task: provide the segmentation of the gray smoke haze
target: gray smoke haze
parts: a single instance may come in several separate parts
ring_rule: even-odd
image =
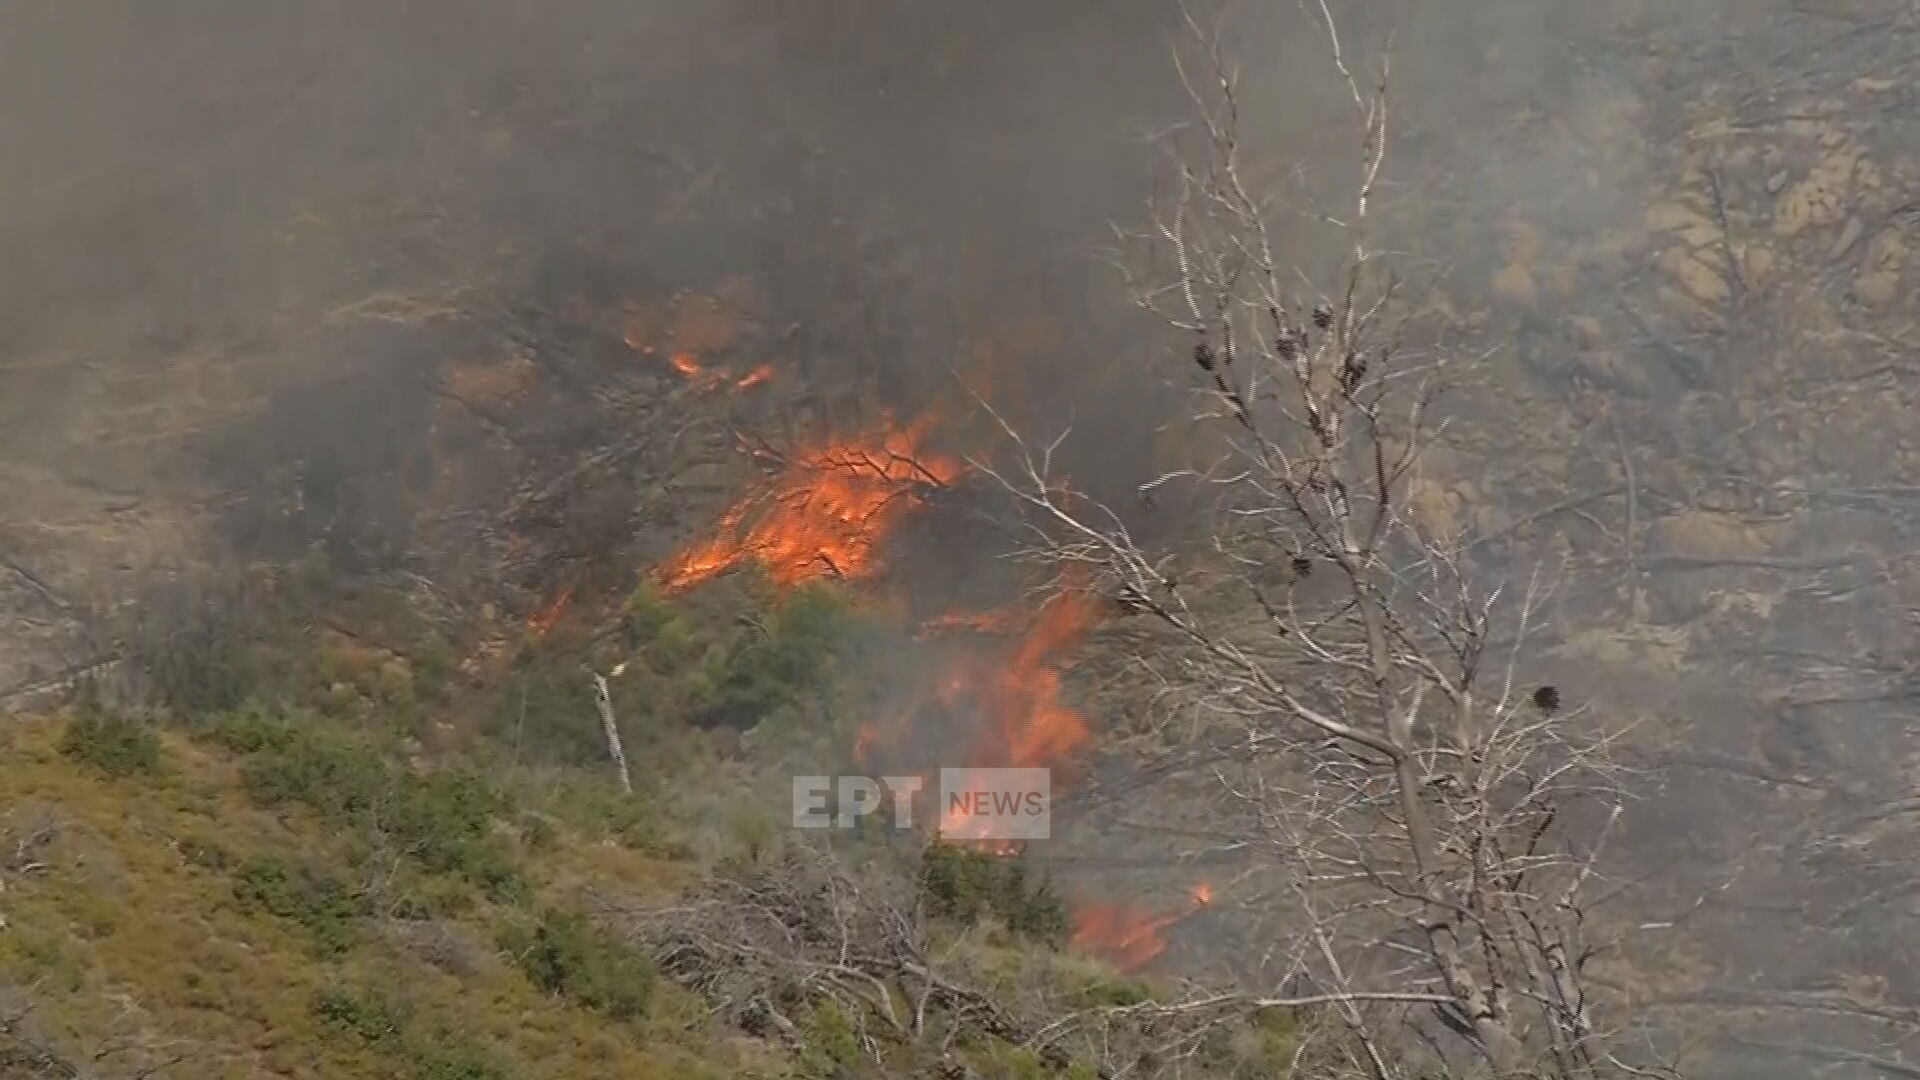
[[[1172,0],[453,0],[262,3],[255,0],[15,0],[0,6],[0,558],[0,689],[79,658],[73,609],[126,604],[146,582],[210,562],[290,559],[321,543],[344,571],[409,566],[439,575],[431,553],[475,547],[464,514],[594,445],[609,379],[637,363],[620,342],[621,307],[747,277],[762,299],[762,347],[792,366],[769,431],[796,414],[817,421],[860,393],[907,411],[947,394],[980,340],[1002,343],[1014,405],[1057,418],[1074,402],[1074,477],[1121,493],[1144,474],[1157,440],[1146,406],[1170,377],[1098,254],[1111,222],[1134,223],[1165,164],[1142,138],[1190,116],[1170,57],[1183,23]],[[1636,513],[1649,549],[1701,508],[1730,515],[1731,495],[1707,489],[1730,474],[1816,472],[1833,485],[1899,482],[1897,460],[1841,434],[1910,425],[1910,413],[1824,413],[1806,437],[1740,442],[1759,421],[1732,405],[1737,390],[1789,411],[1801,389],[1762,378],[1753,343],[1624,323],[1615,300],[1654,275],[1650,257],[1618,255],[1609,236],[1638,230],[1662,186],[1704,182],[1689,127],[1705,107],[1745,108],[1739,124],[1775,123],[1804,100],[1856,102],[1860,74],[1906,73],[1886,105],[1844,119],[1898,190],[1911,144],[1912,5],[1886,1],[1459,0],[1340,8],[1357,73],[1391,34],[1396,141],[1381,199],[1412,264],[1440,278],[1470,345],[1495,356],[1462,410],[1505,425],[1451,460],[1458,475],[1519,472],[1546,444],[1561,474],[1511,496],[1529,509],[1601,484],[1626,441],[1645,448]],[[1319,34],[1290,0],[1242,0],[1226,43],[1244,68],[1248,132],[1277,176],[1300,164],[1331,199],[1357,156],[1351,108]],[[1802,940],[1776,924],[1730,924],[1711,946],[1757,979],[1774,967],[1811,986],[1845,957],[1919,1001],[1913,915],[1885,899],[1860,910],[1833,898],[1839,927]],[[1764,741],[1727,653],[1710,653],[1643,679],[1639,668],[1566,664],[1569,693],[1682,716],[1675,729],[1726,759]],[[636,530],[687,528],[725,492],[716,481],[674,521],[634,523],[635,480],[533,508],[522,533],[547,528],[630,579]],[[528,349],[546,396],[521,414],[448,417],[446,372],[502,354],[504,338]],[[1905,715],[1874,715],[1870,747],[1801,723],[1752,752],[1813,772],[1900,759]],[[1798,180],[1808,163],[1731,148],[1724,169],[1736,226],[1766,237],[1779,175]],[[1865,511],[1768,540],[1797,558],[1831,537],[1901,552],[1911,532]],[[1673,797],[1688,821],[1753,819],[1781,810],[1775,793],[1692,786]],[[1681,623],[1740,589],[1656,596],[1645,618]],[[1836,632],[1785,608],[1763,630],[1804,651]],[[1576,399],[1596,387],[1616,396],[1628,435],[1610,435]],[[1569,637],[1619,612],[1579,596],[1566,605]],[[1857,211],[1870,238],[1899,219],[1891,203]],[[1763,887],[1792,895],[1799,866],[1782,857]],[[1617,535],[1573,540],[1576,554],[1618,550]],[[1891,242],[1868,238],[1837,250],[1855,261]],[[1893,843],[1872,857],[1885,870],[1914,853]],[[1897,655],[1911,640],[1888,631],[1873,655]],[[1775,104],[1775,84],[1791,76],[1803,89]],[[1808,281],[1840,271],[1789,262]]]
[[[19,5],[8,10],[1,39],[0,308],[5,454],[20,467],[112,492],[146,491],[156,470],[173,493],[202,486],[200,464],[221,433],[276,414],[270,401],[365,370],[376,390],[295,401],[291,411],[347,437],[380,425],[396,377],[338,335],[337,310],[370,297],[483,290],[504,306],[612,305],[747,274],[809,335],[812,352],[879,375],[904,407],[950,375],[958,336],[993,313],[1082,307],[1101,226],[1138,197],[1137,155],[1125,137],[1166,98],[1161,5],[857,4],[811,14],[772,4],[326,4],[286,8],[210,1],[178,4]],[[830,328],[819,312],[860,299],[871,313]],[[225,453],[261,471],[288,446]]]

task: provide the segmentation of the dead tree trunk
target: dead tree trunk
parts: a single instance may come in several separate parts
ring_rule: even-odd
[[[611,701],[609,687],[605,677],[596,673],[592,676],[596,695],[596,702],[610,756],[616,767],[619,780],[624,792],[631,794],[632,785],[628,766]]]

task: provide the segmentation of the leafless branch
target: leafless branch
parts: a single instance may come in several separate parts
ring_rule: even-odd
[[[1058,448],[1070,428],[1036,439],[981,402],[1003,436],[1004,454],[974,464],[1013,497],[1024,527],[1023,557],[1082,578],[1159,630],[1138,658],[1213,726],[1239,735],[1240,758],[1214,769],[1238,843],[1262,856],[1295,937],[1268,950],[1300,993],[1203,993],[1183,1006],[1139,1005],[1138,1013],[1201,1012],[1272,1002],[1321,1005],[1342,1018],[1365,1071],[1382,1079],[1403,1074],[1410,1035],[1501,1074],[1588,1078],[1632,1072],[1609,1024],[1608,993],[1589,978],[1591,963],[1608,949],[1593,912],[1594,894],[1610,887],[1605,845],[1628,800],[1614,753],[1626,730],[1587,710],[1561,714],[1557,691],[1524,684],[1553,575],[1537,572],[1519,584],[1483,581],[1446,494],[1454,478],[1431,475],[1429,450],[1445,433],[1434,403],[1451,378],[1451,357],[1407,348],[1398,276],[1369,234],[1388,141],[1387,64],[1368,85],[1325,0],[1301,0],[1354,104],[1358,138],[1351,216],[1298,215],[1334,236],[1344,254],[1324,289],[1284,252],[1311,251],[1314,237],[1282,230],[1283,200],[1250,189],[1235,70],[1212,33],[1189,17],[1200,61],[1180,65],[1199,122],[1169,136],[1175,197],[1153,205],[1139,244],[1166,275],[1129,270],[1135,301],[1185,340],[1194,380],[1186,417],[1191,458],[1140,485],[1144,493],[1181,489],[1208,512],[1181,546],[1150,548],[1120,512],[1077,491],[1057,473]]]

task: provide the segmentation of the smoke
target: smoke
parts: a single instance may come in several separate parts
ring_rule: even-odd
[[[473,515],[514,512],[513,529],[624,578],[728,497],[725,476],[573,476],[566,463],[686,418],[667,371],[652,394],[607,399],[606,388],[644,362],[620,338],[626,309],[746,281],[755,349],[781,362],[763,412],[740,414],[770,432],[843,417],[860,399],[911,413],[960,391],[955,372],[988,372],[996,402],[1051,435],[1071,422],[1064,469],[1098,494],[1124,496],[1155,454],[1154,404],[1178,376],[1151,359],[1161,341],[1126,307],[1118,279],[1096,254],[1112,222],[1135,223],[1166,163],[1146,136],[1192,117],[1171,53],[1184,31],[1172,0],[851,0],[814,6],[766,0],[518,0],[265,4],[240,0],[74,0],[7,5],[0,22],[0,507],[0,691],[37,669],[79,659],[57,630],[80,609],[122,601],[147,580],[231,560],[286,560],[318,546],[342,573],[467,568],[478,600],[504,557],[474,539]],[[1563,396],[1581,378],[1660,383],[1660,351],[1623,344],[1609,367],[1574,343],[1520,333],[1581,316],[1614,324],[1613,297],[1643,269],[1607,253],[1608,235],[1640,228],[1681,115],[1720,91],[1710,77],[1766,82],[1790,52],[1832,92],[1869,60],[1837,53],[1848,27],[1791,15],[1790,4],[1491,0],[1470,4],[1345,5],[1346,60],[1361,80],[1392,40],[1395,141],[1379,200],[1410,263],[1497,314],[1479,326],[1497,386],[1464,405],[1503,418],[1462,469],[1560,454],[1558,484],[1579,489],[1616,451]],[[1237,4],[1226,41],[1243,74],[1246,131],[1273,180],[1305,177],[1301,250],[1317,213],[1339,214],[1360,152],[1350,101],[1319,30],[1292,3]],[[1670,437],[1696,452],[1737,418],[1688,413],[1666,400],[1642,402],[1648,446]],[[448,373],[471,368],[528,390],[505,405],[449,386]],[[1688,487],[1677,448],[1641,486]],[[1633,680],[1598,668],[1556,680],[1570,687]]]
[[[482,343],[421,318],[390,334],[343,327],[342,313],[376,296],[544,313],[550,330],[571,316],[745,276],[757,282],[800,375],[830,384],[872,383],[881,398],[907,409],[954,390],[953,373],[992,352],[1035,415],[1074,401],[1075,445],[1099,446],[1094,474],[1145,456],[1152,436],[1137,399],[1155,379],[1114,277],[1095,254],[1111,223],[1136,220],[1157,158],[1140,136],[1186,116],[1170,57],[1181,15],[1170,3],[852,3],[822,13],[748,0],[692,5],[604,2],[385,5],[348,2],[288,9],[216,0],[157,6],[106,2],[29,6],[10,12],[0,48],[0,336],[4,454],[35,472],[15,484],[141,493],[144,510],[187,525],[232,510],[225,534],[259,537],[261,506],[288,501],[306,481],[327,489],[416,470],[429,427],[416,386]],[[1289,102],[1275,141],[1346,126],[1319,41],[1279,4],[1279,17],[1246,19],[1248,40],[1279,42],[1287,62],[1268,66],[1264,47],[1247,50],[1256,95]],[[326,527],[328,491],[316,490],[284,519],[285,540]],[[53,576],[88,579],[90,568],[47,549]],[[178,553],[115,553],[114,562],[180,559]]]

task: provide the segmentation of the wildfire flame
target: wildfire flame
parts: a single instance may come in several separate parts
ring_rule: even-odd
[[[526,626],[530,635],[536,640],[546,637],[554,628],[570,607],[574,593],[574,587],[569,585],[556,595],[554,599],[531,614],[526,620]]]
[[[850,438],[832,439],[779,457],[773,477],[726,510],[708,538],[685,549],[655,572],[662,589],[682,591],[745,564],[758,562],[781,587],[829,577],[857,582],[877,574],[886,539],[935,491],[964,475],[963,463],[927,447],[936,418],[931,412],[905,427],[886,420],[874,430]],[[960,753],[970,768],[1055,768],[1055,789],[1061,785],[1060,766],[1071,765],[1092,739],[1090,719],[1063,702],[1063,655],[1080,643],[1104,613],[1100,597],[1072,581],[1036,610],[1022,604],[981,612],[951,612],[920,624],[921,636],[961,630],[975,639],[943,643],[947,658],[920,696],[920,705],[937,705],[944,720],[934,735],[953,736],[945,719],[965,718]],[[1157,911],[1126,903],[1090,902],[1074,905],[1071,943],[1129,972],[1146,967],[1167,951],[1166,930],[1213,903],[1212,887],[1201,881],[1178,910]],[[985,835],[962,807],[943,808],[937,831],[941,839],[997,855],[1018,856],[1024,844]],[[916,706],[891,720],[862,726],[852,750],[864,767],[912,734],[923,710]],[[716,380],[692,353],[677,353],[669,360],[688,380]],[[738,379],[719,374],[715,386],[731,382],[742,390],[765,382],[773,372],[764,366]]]
[[[971,768],[1034,768],[1067,765],[1091,738],[1092,724],[1085,715],[1063,703],[1062,656],[1080,641],[1101,614],[1097,598],[1077,587],[1055,594],[1037,612],[1009,609],[977,614],[952,614],[927,622],[922,630],[957,628],[999,635],[1021,633],[1011,650],[1003,643],[956,643],[922,702],[940,705],[944,716],[978,718],[971,741],[959,749]],[[869,723],[861,728],[854,748],[857,760],[867,764],[881,748],[896,744],[914,732],[920,709],[914,708],[883,724]],[[941,835],[966,838],[974,829],[948,812]]]
[[[676,352],[669,357],[668,364],[701,391],[710,391],[729,385],[737,391],[745,391],[761,385],[772,379],[775,373],[771,364],[762,364],[743,376],[736,378],[723,371],[710,368],[703,363],[698,356],[690,352]]]
[[[738,328],[727,314],[709,305],[694,304],[682,312],[669,334],[674,343],[667,357],[668,365],[703,393],[729,386],[738,391],[750,390],[771,380],[776,372],[771,364],[763,364],[738,377],[710,366],[702,356],[716,350],[725,351],[737,342]],[[649,339],[658,328],[635,312],[628,317],[623,333],[624,343],[638,355],[656,357],[660,351]]]
[[[1098,609],[1091,594],[1073,589],[1056,595],[1048,602],[1011,657],[977,653],[960,657],[939,689],[942,701],[951,708],[963,707],[969,702],[991,721],[988,741],[976,752],[974,765],[1016,768],[1049,766],[1066,762],[1091,739],[1089,719],[1062,703],[1062,675],[1056,659],[1080,640],[1097,619]]]
[[[1158,912],[1130,904],[1090,901],[1075,905],[1070,940],[1074,947],[1104,958],[1121,972],[1131,973],[1144,969],[1167,950],[1166,930],[1213,903],[1212,886],[1203,880],[1190,890],[1188,904],[1178,909]]]
[[[683,590],[750,561],[762,564],[777,583],[787,586],[828,577],[850,580],[868,578],[879,570],[881,543],[932,491],[955,481],[964,471],[960,460],[928,450],[926,444],[934,420],[930,415],[902,428],[886,422],[876,431],[849,440],[833,441],[793,453],[770,483],[727,510],[711,538],[688,549],[657,571],[663,589]]]
[[[707,373],[697,357],[690,353],[675,353],[670,357],[669,362],[672,367],[681,374],[691,380],[698,380],[706,377]]]

